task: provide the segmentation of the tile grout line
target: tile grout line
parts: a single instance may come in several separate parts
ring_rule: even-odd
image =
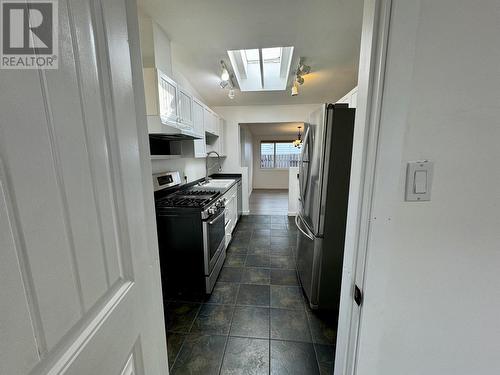
[[[223,353],[221,358],[221,362],[219,368],[218,374],[220,375],[221,374],[224,361],[231,330],[234,318],[236,307],[236,301],[239,294],[240,286],[242,284],[238,284],[238,290],[236,294],[236,299],[234,304],[230,322],[228,330],[226,337]]]

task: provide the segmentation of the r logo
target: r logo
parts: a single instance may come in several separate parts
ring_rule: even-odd
[[[3,54],[52,54],[53,48],[53,29],[52,10],[53,4],[49,2],[39,3],[31,3],[3,2]]]

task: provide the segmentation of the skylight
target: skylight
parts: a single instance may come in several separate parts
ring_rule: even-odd
[[[293,52],[293,47],[273,47],[271,48],[253,49],[233,50],[228,52],[232,67],[239,85],[241,91],[278,91],[286,89]]]

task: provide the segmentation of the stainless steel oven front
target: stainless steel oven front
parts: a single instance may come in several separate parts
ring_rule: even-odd
[[[206,292],[211,293],[221,269],[225,259],[225,217],[224,212],[225,210],[223,205],[217,205],[216,209],[211,210],[212,213],[207,218],[203,219],[203,240],[204,262],[206,282]]]

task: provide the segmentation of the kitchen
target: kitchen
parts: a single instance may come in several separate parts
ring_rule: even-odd
[[[296,44],[297,40],[279,37],[258,49],[232,50],[232,46],[245,49],[255,44],[250,33],[237,40],[216,42],[218,54],[198,45],[196,32],[180,22],[190,10],[180,4],[172,4],[172,13],[165,13],[169,6],[143,0],[139,5],[139,23],[146,102],[165,312],[169,366],[172,374],[195,373],[206,374],[287,372],[305,374],[332,374],[339,299],[343,241],[347,203],[350,157],[356,100],[356,77],[362,2],[350,5],[351,23],[344,22],[344,32],[351,34],[344,44],[344,57],[353,61],[351,66],[331,72],[338,84],[330,85],[331,79],[321,79],[323,59],[303,55],[307,48],[274,46]],[[293,124],[293,146],[298,148],[300,156],[299,167],[287,161],[288,211],[279,210],[253,215],[250,197],[255,186],[255,150],[248,155],[244,132],[256,125],[270,129],[273,123]],[[205,30],[210,45],[220,30],[207,24]],[[326,216],[313,207],[329,207]],[[207,22],[196,10],[196,22]],[[267,176],[279,173],[279,169],[268,169]],[[240,352],[242,347],[252,348],[246,355]],[[335,106],[319,104],[333,101],[341,104]],[[325,200],[328,188],[328,196],[337,196],[336,200]],[[329,167],[330,159],[336,163]]]

